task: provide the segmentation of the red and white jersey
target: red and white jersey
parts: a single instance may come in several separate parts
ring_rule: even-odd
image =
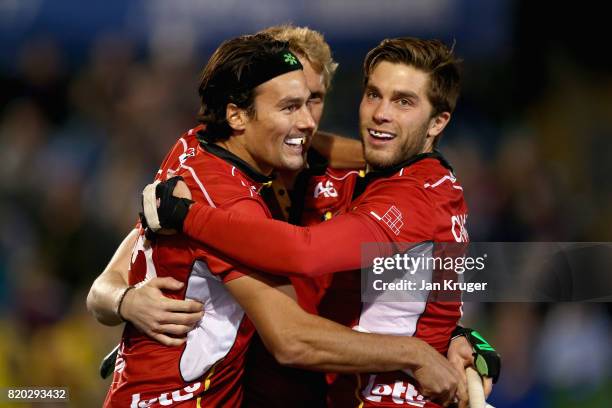
[[[302,212],[300,225],[307,226],[314,225],[327,220],[343,212],[347,212],[352,199],[354,188],[359,177],[363,177],[366,173],[362,170],[341,170],[328,167],[323,175],[312,175],[309,180],[304,199],[304,207]]]
[[[426,156],[386,177],[370,173],[366,177],[367,188],[350,204],[350,211],[360,213],[374,221],[367,224],[371,231],[370,242],[425,243],[432,242],[465,242],[468,238],[464,223],[467,216],[467,208],[463,198],[463,190],[448,167],[444,166],[438,157]],[[359,296],[361,283],[359,274],[335,273],[333,280],[320,307],[321,316],[329,317],[350,327],[358,326],[369,332],[399,335],[416,335],[444,354],[451,334],[460,315],[459,304],[441,306],[434,303],[402,302],[366,304],[356,303],[351,307],[346,298],[347,289]],[[433,245],[419,245],[424,256],[433,255]]]
[[[106,407],[212,406],[239,407],[242,400],[242,375],[247,347],[255,328],[223,284],[247,273],[215,255],[212,251],[180,234],[168,236],[158,235],[154,242],[147,242],[142,232],[133,251],[129,279],[130,284],[136,284],[150,278],[170,276],[185,283],[183,290],[164,293],[167,297],[179,299],[194,299],[204,304],[204,316],[195,329],[188,333],[186,343],[178,347],[166,347],[145,335],[128,323],[123,334],[112,384],[105,402]],[[251,169],[237,157],[215,145],[200,146],[196,138],[197,127],[182,136],[166,158],[158,174],[158,179],[165,179],[174,175],[182,176],[192,192],[194,200],[208,206],[229,209],[254,218],[270,216],[258,192],[265,177]]]
[[[304,226],[312,226],[331,219],[340,214],[348,211],[357,179],[365,173],[361,170],[341,170],[328,167],[323,175],[313,175],[309,178],[303,199],[304,205],[299,225]],[[332,280],[332,273],[315,277],[291,277],[291,281],[296,291],[299,303],[302,308],[310,313],[318,314],[318,306]]]
[[[423,243],[415,247],[419,254],[412,252],[412,256],[436,256],[434,243],[445,242],[467,242],[468,236],[465,227],[467,209],[463,196],[463,191],[449,167],[439,156],[426,156],[386,177],[375,177],[351,204],[351,211],[367,212],[377,223],[372,230],[376,242]],[[430,292],[427,300],[421,302],[415,301],[377,302],[367,303],[361,301],[361,281],[359,273],[339,273],[334,275],[319,308],[321,316],[363,331],[381,334],[419,337],[445,355],[451,335],[461,316],[461,304],[458,296],[454,296],[456,301],[435,302],[436,293]],[[410,376],[402,372],[395,373],[330,376],[329,405],[335,407],[356,406],[363,402],[365,406],[393,406],[402,405],[435,407],[436,405],[425,401],[418,391],[418,385]],[[439,281],[450,276],[444,271],[433,271],[432,280]],[[454,298],[446,294],[446,299]]]
[[[442,353],[446,353],[451,334],[461,315],[460,302],[402,302],[362,304],[360,283],[361,249],[363,243],[397,243],[464,242],[468,240],[465,224],[467,212],[462,189],[446,161],[436,152],[419,155],[396,167],[382,172],[371,172],[356,185],[356,197],[347,212],[319,225],[303,228],[271,221],[232,217],[227,212],[211,211],[204,206],[193,205],[185,221],[184,233],[199,241],[210,245],[234,259],[257,269],[281,275],[309,277],[336,272],[319,308],[320,314],[345,325],[376,333],[419,337]],[[374,377],[373,399],[368,399],[369,375],[359,376],[341,376],[339,382],[350,381],[350,387],[340,390],[332,386],[330,403],[335,406],[352,406],[367,401],[374,403],[380,395],[382,403],[389,400],[393,405],[399,397],[421,406],[425,403],[416,395],[413,399],[411,388],[406,385],[401,397],[385,392],[391,388],[381,385]],[[237,251],[235,247],[247,237],[265,235],[269,238],[265,244],[254,239]],[[408,376],[398,371],[397,378],[401,383]]]

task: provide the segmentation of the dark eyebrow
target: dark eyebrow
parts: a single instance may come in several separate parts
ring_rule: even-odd
[[[394,100],[406,98],[409,99],[413,99],[417,101],[419,100],[419,96],[415,93],[411,91],[394,91],[393,94],[393,98]]]
[[[277,106],[282,106],[295,104],[300,105],[304,104],[304,99],[300,97],[289,96],[280,100],[277,104]]]
[[[374,91],[378,93],[380,93],[379,89],[376,86],[369,84],[365,87],[366,92],[367,91]]]

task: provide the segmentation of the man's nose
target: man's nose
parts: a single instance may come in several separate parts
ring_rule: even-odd
[[[380,123],[389,122],[390,120],[389,103],[385,101],[380,101],[376,107],[373,113],[373,118],[376,123]]]
[[[316,125],[313,117],[310,110],[305,103],[300,109],[300,113],[299,118],[297,122],[297,126],[300,130],[307,131],[313,131]]]

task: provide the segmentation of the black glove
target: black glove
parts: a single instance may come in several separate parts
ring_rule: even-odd
[[[149,229],[155,232],[162,228],[169,229],[174,229],[178,231],[182,231],[184,220],[189,212],[189,207],[194,201],[184,198],[178,198],[172,195],[174,188],[179,180],[184,180],[179,176],[175,176],[163,182],[158,182],[148,185],[143,191],[142,203],[143,211],[141,214],[141,221],[144,227]],[[156,205],[159,198],[159,206]]]
[[[481,376],[493,378],[493,383],[496,383],[499,377],[501,369],[501,357],[491,345],[475,330],[468,328],[457,326],[452,335],[452,338],[463,336],[469,341],[473,349],[474,364],[478,372]]]

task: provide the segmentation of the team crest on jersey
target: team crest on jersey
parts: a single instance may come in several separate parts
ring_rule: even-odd
[[[318,198],[321,194],[323,197],[328,198],[332,197],[334,198],[338,196],[337,190],[335,188],[331,180],[327,180],[324,185],[322,181],[317,184],[314,190],[314,198]]]
[[[186,161],[188,157],[192,157],[195,156],[196,150],[195,152],[195,148],[191,147],[192,148],[188,148],[184,153],[179,156],[179,160],[182,165],[185,161]]]
[[[400,230],[403,225],[403,218],[402,214],[397,207],[391,206],[385,213],[382,217],[373,211],[370,212],[371,215],[375,217],[379,221],[381,221],[387,225],[392,231],[396,235],[400,235]]]

